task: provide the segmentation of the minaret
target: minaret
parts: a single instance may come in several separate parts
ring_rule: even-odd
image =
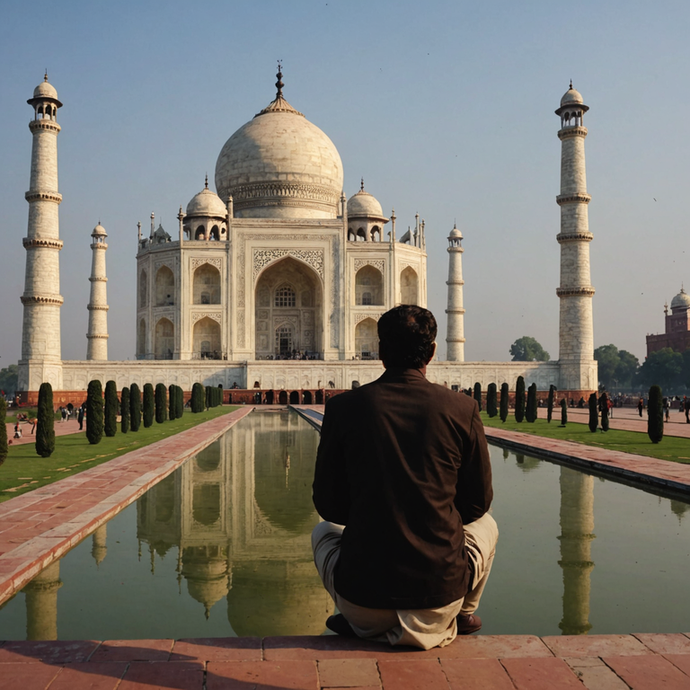
[[[29,583],[24,588],[26,609],[27,631],[27,640],[58,640],[57,628],[58,606],[58,589],[63,586],[59,574],[60,560],[54,562],[43,570]]]
[[[58,191],[57,136],[61,129],[56,120],[57,111],[62,105],[53,86],[48,82],[46,73],[44,81],[34,91],[33,97],[27,101],[34,109],[34,119],[28,124],[33,137],[30,179],[30,188],[25,197],[29,204],[27,237],[22,240],[27,253],[24,292],[20,300],[24,304],[21,359],[19,370],[19,390],[37,390],[42,382],[48,382],[59,390],[62,386],[60,330],[60,308],[64,300],[60,294],[59,252],[63,244],[59,237],[59,219],[58,208],[62,198]]]
[[[92,253],[92,267],[90,279],[91,284],[90,301],[87,307],[89,311],[89,317],[87,339],[88,340],[86,360],[100,360],[107,361],[108,357],[107,348],[108,335],[107,318],[108,307],[106,289],[107,280],[106,273],[106,251],[108,246],[105,240],[107,233],[99,223],[91,234],[93,240],[91,245]]]
[[[463,297],[462,256],[463,250],[461,243],[463,238],[460,230],[455,225],[448,238],[449,245],[447,250],[449,254],[448,294],[447,323],[447,361],[464,362],[464,318]]]
[[[590,272],[589,243],[593,238],[588,226],[588,207],[591,197],[587,194],[584,143],[588,131],[583,125],[583,115],[589,108],[585,105],[579,92],[572,88],[572,81],[570,87],[561,100],[561,106],[554,112],[561,117],[561,128],[557,134],[562,143],[561,156],[561,187],[557,202],[561,209],[561,229],[557,239],[561,247],[560,287],[556,290],[560,300],[559,340],[560,390],[584,391],[597,389],[597,367],[593,354],[593,335],[592,298],[595,291],[591,284]]]

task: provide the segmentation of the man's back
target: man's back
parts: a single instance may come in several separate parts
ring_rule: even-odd
[[[442,606],[464,596],[470,584],[463,525],[480,518],[488,509],[492,499],[490,462],[476,403],[468,397],[428,382],[420,369],[389,369],[375,382],[333,398],[327,405],[315,472],[314,499],[319,514],[328,521],[346,525],[335,575],[335,589],[350,602],[372,608],[416,609]]]

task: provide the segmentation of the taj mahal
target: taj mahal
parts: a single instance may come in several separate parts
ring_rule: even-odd
[[[343,164],[331,139],[285,99],[280,69],[274,99],[229,137],[218,156],[215,168],[215,192],[206,184],[177,215],[179,226],[168,233],[151,214],[150,231],[139,226],[136,260],[136,361],[108,360],[107,231],[99,222],[91,234],[91,250],[90,295],[84,360],[68,361],[61,358],[60,321],[60,257],[63,245],[59,235],[58,140],[58,93],[46,76],[27,103],[33,107],[30,187],[25,196],[29,206],[25,281],[19,387],[23,401],[33,401],[41,383],[50,382],[55,392],[84,391],[91,379],[115,380],[118,390],[133,383],[176,384],[189,391],[195,382],[226,388],[294,390],[333,388],[344,389],[376,379],[382,370],[377,351],[376,323],[381,314],[397,304],[427,305],[427,250],[425,224],[418,216],[406,233],[397,232],[394,210],[388,216],[364,184],[348,200],[343,191]],[[592,299],[595,291],[590,282],[588,208],[585,167],[583,117],[588,108],[571,84],[559,107],[561,149],[560,230],[556,238],[561,247],[559,359],[551,362],[465,362],[462,251],[462,232],[455,226],[448,233],[447,361],[432,361],[427,374],[432,381],[458,388],[507,382],[512,390],[519,374],[543,391],[551,385],[578,394],[597,389],[597,367],[593,357]]]

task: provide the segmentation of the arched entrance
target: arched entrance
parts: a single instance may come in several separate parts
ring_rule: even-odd
[[[366,318],[357,325],[355,331],[355,350],[358,356],[362,359],[378,359],[378,338],[376,321],[371,318]]]
[[[418,305],[418,277],[416,272],[411,267],[407,267],[402,272],[400,277],[401,293],[401,304]]]
[[[172,359],[174,348],[174,327],[171,321],[166,318],[161,318],[157,323],[155,329],[155,359]]]
[[[279,404],[287,404],[288,400],[288,395],[286,391],[285,390],[281,390],[278,396],[278,400]]]
[[[221,284],[221,278],[218,269],[208,264],[203,264],[195,270],[193,280],[193,304],[221,304],[220,288]]]
[[[321,280],[309,266],[291,257],[286,257],[271,265],[261,274],[256,284],[255,295],[255,357],[263,359],[280,358],[322,358],[323,346],[323,313]]]
[[[195,358],[210,359],[221,359],[221,339],[220,324],[216,321],[208,317],[204,317],[195,324],[193,330],[193,355]]]

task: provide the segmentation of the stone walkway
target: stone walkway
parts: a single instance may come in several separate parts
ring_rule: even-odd
[[[342,688],[353,690],[583,690],[659,690],[690,690],[690,633],[535,637],[530,635],[474,636],[459,638],[446,648],[426,651],[392,648],[380,644],[326,635],[315,637],[229,638],[222,639],[0,642],[0,690],[153,690],[157,688],[176,690],[322,690]],[[65,480],[0,504],[0,597],[17,590],[36,573],[122,508],[250,411],[244,408]],[[556,446],[539,450],[569,456],[576,451],[582,455],[584,446],[551,441]],[[306,406],[299,411],[318,427],[323,407]],[[514,433],[514,444],[539,441],[532,435]],[[668,464],[658,460],[662,466],[645,468],[645,472],[659,471]],[[672,479],[688,485],[690,477]]]

